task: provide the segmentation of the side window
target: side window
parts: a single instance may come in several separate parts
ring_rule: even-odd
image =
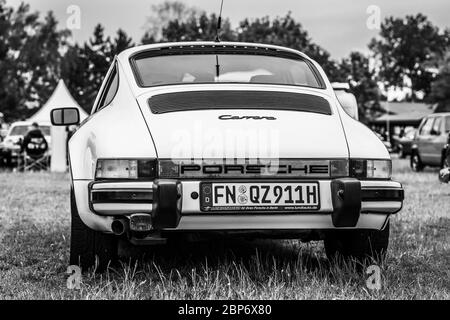
[[[103,91],[99,102],[96,111],[97,112],[110,104],[114,98],[118,89],[119,81],[118,73],[117,71],[117,67],[113,67],[115,68],[112,70],[107,83]]]
[[[448,133],[450,132],[450,116],[446,116],[448,117],[445,117],[445,132]]]
[[[443,132],[441,132],[442,117],[436,117],[433,125],[431,133],[434,135],[439,135]]]
[[[432,127],[434,118],[427,118],[421,128],[419,132],[420,135],[426,135],[430,134]]]

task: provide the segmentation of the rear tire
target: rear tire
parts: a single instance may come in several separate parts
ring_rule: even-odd
[[[83,272],[93,267],[94,267],[94,271],[101,272],[105,270],[111,262],[115,262],[117,260],[118,252],[118,243],[117,238],[113,235],[107,234],[93,230],[86,226],[79,216],[75,200],[74,191],[71,189],[71,215],[72,219],[71,226],[70,262],[71,265],[79,265]]]
[[[376,230],[335,230],[327,235],[324,242],[326,253],[329,260],[335,260],[339,255],[346,259],[353,258],[361,262],[368,260],[372,260],[379,261],[384,259],[385,257],[389,242],[389,233],[390,227],[388,222],[384,229],[380,231]]]
[[[419,155],[417,152],[413,152],[411,156],[410,164],[411,168],[414,172],[419,172],[423,171],[424,167]]]
[[[406,158],[407,156],[402,145],[399,145],[399,158],[402,159]]]

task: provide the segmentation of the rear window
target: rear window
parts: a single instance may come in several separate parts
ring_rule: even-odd
[[[311,64],[300,57],[298,59],[264,55],[227,53],[223,54],[207,54],[183,54],[156,56],[137,56],[133,61],[135,74],[140,86],[147,87],[178,84],[207,83],[241,83],[274,84],[302,86],[317,88],[322,88],[320,76]]]
[[[20,135],[24,136],[28,131],[29,126],[23,125],[25,126],[16,126],[11,129],[11,131],[10,135],[15,136],[20,136]]]
[[[442,118],[440,117],[436,117],[436,118],[433,124],[432,130],[433,134],[439,133],[441,130]]]

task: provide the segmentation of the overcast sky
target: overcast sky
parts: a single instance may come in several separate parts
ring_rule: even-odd
[[[409,14],[423,13],[428,16],[431,21],[441,28],[450,28],[450,0],[444,0],[308,0],[225,0],[223,16],[231,19],[233,27],[237,27],[239,21],[246,17],[254,18],[268,15],[272,17],[283,16],[289,11],[302,24],[314,41],[330,52],[333,58],[337,59],[345,56],[353,50],[367,51],[367,45],[371,38],[377,34],[377,30],[371,30],[365,25],[369,15],[366,11],[371,4],[380,7],[382,18],[389,15],[402,16]],[[143,35],[146,18],[150,13],[151,5],[163,2],[161,0],[38,0],[28,0],[32,9],[44,12],[53,10],[63,28],[69,16],[66,11],[70,5],[78,5],[81,10],[81,29],[72,31],[75,41],[84,41],[92,34],[94,26],[99,22],[103,24],[108,35],[113,34],[120,27],[132,36],[135,41],[139,41]],[[209,12],[217,12],[220,5],[220,0],[183,0],[187,4]],[[7,4],[17,6],[22,0],[7,0]]]

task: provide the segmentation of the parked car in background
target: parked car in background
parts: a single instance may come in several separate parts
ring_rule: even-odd
[[[304,241],[324,240],[327,256],[333,258],[338,254],[359,259],[382,257],[388,248],[390,217],[401,210],[403,202],[403,185],[391,179],[392,167],[390,155],[383,144],[370,129],[347,114],[357,115],[354,99],[338,99],[321,66],[303,53],[287,48],[261,44],[214,42],[190,42],[149,45],[125,50],[114,59],[99,92],[90,118],[82,124],[69,141],[72,225],[70,263],[87,268],[97,265],[99,269],[105,268],[110,260],[117,258],[119,243],[138,245],[160,244],[168,238],[182,234],[197,234],[220,233],[250,237],[296,238]],[[272,144],[266,137],[275,130],[276,154],[267,159],[267,153],[259,153],[248,142],[247,130],[258,132],[265,146]],[[63,108],[52,110],[52,124],[61,126],[79,124],[78,109]],[[210,134],[239,144],[211,145]]]
[[[425,166],[443,167],[446,153],[445,149],[448,141],[448,137],[450,130],[450,113],[437,113],[428,116],[423,119],[414,138],[412,145],[410,165],[413,171],[422,171]]]
[[[20,152],[21,147],[20,146],[21,142],[28,131],[32,123],[24,121],[20,121],[12,124],[9,129],[7,134],[4,140],[1,144],[0,147],[2,150],[3,159],[4,163],[8,166],[13,166],[15,163]],[[39,124],[41,130],[50,148],[51,145],[51,133],[50,131],[51,125],[47,123]]]
[[[443,154],[444,152],[443,168],[445,168],[450,167],[450,133],[449,131],[447,138],[447,142],[444,148]]]
[[[443,163],[443,167],[440,172],[439,174],[439,178],[441,182],[445,183],[449,183],[450,177],[450,134],[449,132],[447,143],[444,149],[445,149],[444,153],[445,153],[444,161]]]
[[[410,129],[406,131],[402,137],[394,137],[394,142],[395,148],[399,154],[400,159],[401,158],[406,158],[406,157],[411,155],[413,141],[417,130],[415,129]]]

